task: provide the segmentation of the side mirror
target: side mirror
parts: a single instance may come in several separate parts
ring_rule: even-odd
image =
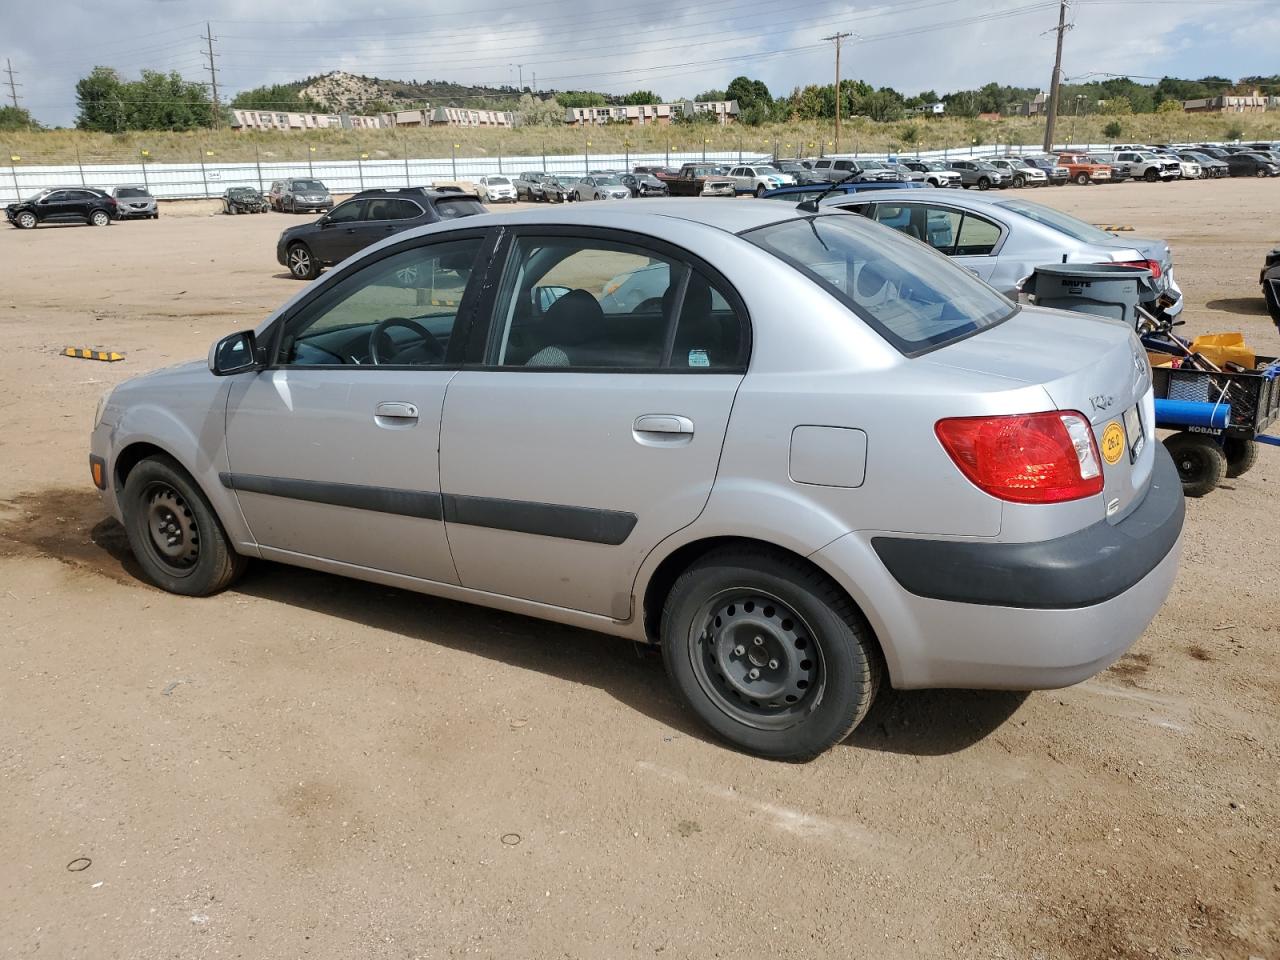
[[[216,376],[228,376],[255,369],[260,365],[255,334],[251,330],[231,334],[218,341],[211,347],[208,358],[209,370]]]

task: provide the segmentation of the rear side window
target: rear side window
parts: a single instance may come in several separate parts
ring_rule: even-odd
[[[396,198],[387,198],[383,199],[374,199],[369,202],[368,220],[403,220],[416,218],[422,214],[421,208],[412,201]]]
[[[734,371],[744,368],[741,318],[717,284],[692,265],[638,245],[595,238],[552,238],[520,237],[514,242],[498,298],[500,323],[492,361],[503,367],[608,371],[661,369],[714,372]]]
[[[435,203],[435,211],[442,220],[449,220],[484,213],[486,208],[478,201],[467,197],[437,199]]]
[[[942,256],[892,230],[884,230],[862,218],[836,214],[784,221],[746,232],[741,236],[771,253],[828,291],[902,353],[914,357],[981,331],[1012,316],[1018,308],[1006,298]]]

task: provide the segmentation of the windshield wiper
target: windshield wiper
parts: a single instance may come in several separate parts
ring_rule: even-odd
[[[835,191],[838,187],[856,178],[862,171],[853,171],[840,180],[832,182],[829,187],[812,200],[805,201],[797,205],[797,209],[811,213],[817,213],[820,202]]]

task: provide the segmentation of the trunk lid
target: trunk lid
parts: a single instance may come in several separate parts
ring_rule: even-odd
[[[1140,503],[1149,485],[1154,459],[1154,404],[1151,393],[1151,375],[1144,351],[1133,331],[1117,321],[1077,313],[1025,306],[1018,314],[1001,324],[927,355],[921,361],[1043,387],[1048,399],[1046,407],[1077,411],[1090,420],[1104,473],[1103,515],[1110,523],[1118,522]],[[1035,411],[1009,410],[1014,413]]]

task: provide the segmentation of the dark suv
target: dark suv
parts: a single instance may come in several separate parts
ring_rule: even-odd
[[[365,190],[339,205],[315,222],[288,228],[282,232],[277,245],[277,259],[295,278],[309,280],[319,275],[323,268],[339,262],[365,247],[394,234],[431,223],[484,213],[485,208],[477,195],[417,187],[411,188]]]
[[[97,226],[105,226],[118,217],[118,205],[115,199],[103,191],[91,188],[70,187],[45,189],[26,199],[8,205],[5,212],[10,223],[19,228],[31,229],[42,223],[84,223]]]

